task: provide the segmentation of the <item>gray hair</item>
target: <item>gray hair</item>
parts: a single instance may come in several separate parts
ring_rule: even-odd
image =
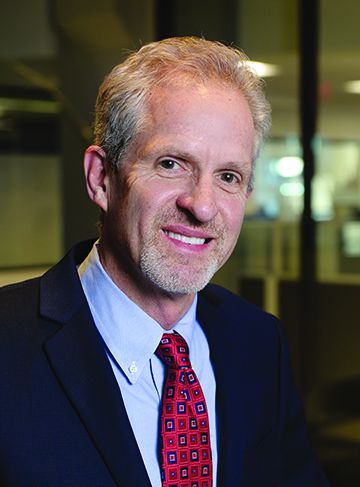
[[[166,84],[170,85],[176,82],[177,77],[186,78],[192,82],[205,83],[209,81],[216,81],[240,90],[247,100],[251,111],[255,130],[255,139],[253,159],[257,157],[262,143],[269,130],[271,123],[271,108],[264,95],[263,82],[249,66],[247,56],[241,51],[233,47],[228,47],[220,43],[194,37],[177,37],[149,43],[130,55],[124,62],[116,66],[107,76],[100,87],[96,103],[95,132],[95,143],[105,150],[108,162],[114,169],[118,168],[132,140],[144,128],[149,100],[154,87]]]

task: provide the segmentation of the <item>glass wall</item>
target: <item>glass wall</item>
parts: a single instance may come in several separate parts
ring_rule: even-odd
[[[296,2],[256,0],[237,2],[237,36],[236,43],[257,63],[256,67],[262,74],[266,82],[266,91],[272,106],[273,114],[273,123],[270,136],[256,164],[255,177],[255,189],[248,203],[247,215],[235,253],[236,265],[232,261],[218,278],[228,280],[231,273],[231,286],[234,291],[247,294],[249,298],[277,315],[280,313],[278,296],[279,280],[283,278],[294,280],[299,277],[299,223],[303,206],[303,170],[302,151],[299,139],[299,90],[298,15]]]
[[[45,0],[30,2],[3,0],[0,6],[0,206],[0,284],[25,278],[41,272],[60,257],[63,251],[62,240],[63,223],[62,218],[62,186],[60,148],[60,117],[61,105],[54,95],[56,83],[56,68],[54,63],[56,51],[55,41],[51,29]]]
[[[44,93],[17,85],[10,90],[6,87],[0,88],[0,218],[2,233],[0,241],[0,284],[28,277],[41,272],[62,255],[62,231],[63,227],[61,201],[62,186],[59,135],[59,106],[56,101],[43,98]]]
[[[360,405],[356,398],[360,389],[359,332],[358,304],[360,288],[360,98],[358,62],[360,55],[360,40],[356,23],[360,9],[359,2],[350,1],[340,7],[334,0],[323,0],[319,5],[318,108],[317,133],[313,143],[315,155],[315,173],[311,184],[312,204],[311,212],[315,227],[316,246],[314,294],[311,327],[301,321],[303,303],[301,287],[301,220],[303,211],[304,171],[299,130],[298,41],[298,14],[294,2],[276,1],[245,1],[239,3],[239,43],[255,60],[268,63],[274,68],[272,76],[267,78],[267,90],[273,107],[274,121],[273,129],[256,168],[256,189],[248,208],[247,218],[228,274],[220,277],[229,280],[235,290],[281,317],[287,328],[296,375],[300,386],[304,381],[307,386],[302,392],[308,416],[320,457],[334,486],[355,485],[360,481],[358,454],[360,443],[359,415]]]

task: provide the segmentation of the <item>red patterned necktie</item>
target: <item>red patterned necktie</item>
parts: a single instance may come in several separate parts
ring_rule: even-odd
[[[212,466],[208,415],[204,396],[196,375],[191,366],[188,347],[186,342],[182,336],[176,333],[164,333],[156,352],[157,354],[167,366],[166,377],[163,391],[161,419],[161,474],[163,487],[212,487]]]

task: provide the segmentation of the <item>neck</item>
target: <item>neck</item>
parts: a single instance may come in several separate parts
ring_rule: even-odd
[[[156,321],[166,330],[171,330],[176,323],[182,318],[192,304],[195,294],[176,294],[167,292],[148,282],[140,276],[135,277],[123,266],[119,266],[119,260],[110,253],[100,244],[99,249],[99,255],[101,263],[107,273],[112,280],[121,291],[147,314]]]

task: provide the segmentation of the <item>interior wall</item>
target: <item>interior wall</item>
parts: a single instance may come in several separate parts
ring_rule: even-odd
[[[84,149],[92,142],[92,123],[97,90],[103,78],[112,67],[120,62],[128,50],[135,49],[154,38],[154,9],[152,0],[140,0],[134,3],[122,2],[118,0],[103,0],[100,7],[97,0],[83,0],[74,2],[70,0],[55,0],[50,10],[52,30],[57,42],[57,60],[59,85],[63,99],[63,109],[61,113],[62,137],[62,162],[64,245],[65,249],[71,247],[76,241],[97,236],[96,222],[98,210],[90,203],[85,190],[82,165]]]

